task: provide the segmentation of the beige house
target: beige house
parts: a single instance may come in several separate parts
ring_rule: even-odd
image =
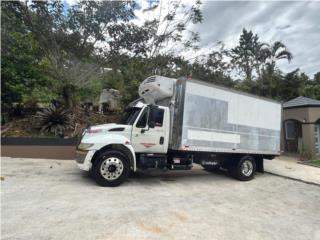
[[[282,143],[282,147],[284,151],[289,152],[297,153],[306,152],[314,157],[316,156],[320,156],[320,101],[300,96],[287,102],[283,103],[283,120]]]

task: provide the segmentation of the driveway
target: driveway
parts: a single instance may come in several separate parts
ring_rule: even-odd
[[[294,157],[286,156],[280,156],[271,161],[265,160],[264,163],[265,170],[266,172],[285,177],[289,178],[294,179],[308,183],[315,184],[320,186],[320,168],[312,166],[304,165],[300,163],[298,163],[298,159]]]
[[[94,181],[78,169],[73,161],[2,158],[2,192],[1,219],[2,239],[149,239],[243,239],[286,239],[320,239],[320,187],[268,174],[257,174],[254,180],[247,182],[241,182],[228,177],[225,172],[209,173],[198,167],[192,171],[140,173],[132,177],[122,186],[115,188],[103,188],[96,185]]]

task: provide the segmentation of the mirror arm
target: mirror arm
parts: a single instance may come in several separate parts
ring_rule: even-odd
[[[141,129],[141,132],[142,134],[146,132],[147,131],[149,131],[150,127],[149,129],[149,125],[147,129]]]

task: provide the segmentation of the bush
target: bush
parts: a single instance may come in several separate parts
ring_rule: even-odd
[[[35,123],[36,127],[40,129],[41,132],[45,132],[54,133],[55,136],[63,136],[66,129],[70,128],[72,124],[72,114],[67,110],[62,107],[56,107],[52,105],[51,107],[45,108],[40,111],[37,112],[35,116]]]

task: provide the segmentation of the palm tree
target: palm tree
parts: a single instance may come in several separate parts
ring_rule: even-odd
[[[276,73],[276,62],[282,59],[286,59],[290,63],[293,57],[292,54],[282,42],[277,41],[270,45],[264,43],[260,43],[257,47],[255,53],[256,70],[257,72],[260,84],[261,95],[265,95],[263,90],[264,86],[264,81],[267,80],[268,87],[269,97],[272,97],[272,91],[274,88],[275,84],[273,75],[277,74]],[[262,72],[263,74],[265,76],[262,76]]]
[[[274,42],[269,48],[269,52],[267,56],[267,59],[269,59],[269,63],[268,63],[271,67],[273,73],[274,69],[275,71],[276,61],[283,59],[287,59],[289,64],[293,57],[292,53],[288,50],[287,49],[285,45],[281,42],[279,41]]]
[[[270,49],[270,45],[266,43],[258,43],[256,47],[254,52],[255,56],[255,66],[256,72],[259,79],[261,77],[261,73],[265,68],[266,63],[268,58],[269,58],[271,52]]]

